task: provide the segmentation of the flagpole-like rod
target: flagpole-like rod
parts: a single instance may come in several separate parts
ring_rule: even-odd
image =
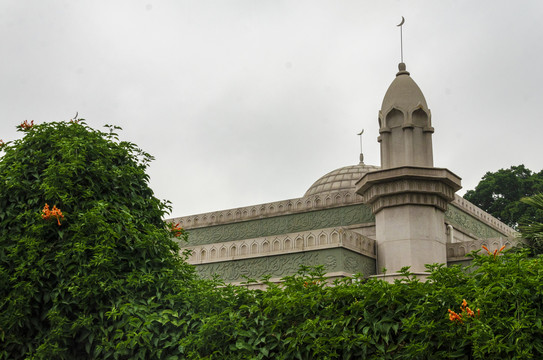
[[[402,21],[396,26],[400,27],[400,34],[401,52],[401,61],[403,64],[403,25],[405,21],[405,19],[402,15]]]
[[[401,61],[403,64],[403,26],[401,26],[400,28],[401,48]]]
[[[357,134],[360,138],[360,163],[363,164],[364,162],[363,152],[362,143],[362,134],[364,133],[364,129],[363,128],[361,132]]]

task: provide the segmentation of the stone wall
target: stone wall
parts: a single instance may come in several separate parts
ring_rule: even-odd
[[[222,262],[203,264],[196,267],[198,273],[204,277],[210,277],[214,274],[218,274],[225,282],[232,283],[237,283],[245,281],[245,277],[259,280],[265,275],[271,275],[271,281],[276,281],[285,276],[295,274],[299,269],[301,265],[313,266],[318,265],[324,265],[329,276],[346,275],[361,273],[366,276],[375,274],[375,259],[352,251],[344,248],[329,248],[324,249],[287,254],[278,256],[270,256]]]

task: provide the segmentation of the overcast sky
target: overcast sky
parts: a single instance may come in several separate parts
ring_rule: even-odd
[[[435,166],[448,168],[464,179],[462,193],[475,187],[485,172],[522,164],[534,171],[542,170],[543,90],[543,1],[391,1],[335,0],[331,1],[203,0],[124,1],[74,0],[0,0],[0,138],[7,142],[19,136],[14,127],[25,120],[44,122],[70,119],[77,112],[95,129],[111,123],[122,127],[121,138],[135,143],[156,157],[149,170],[156,197],[173,201],[173,217],[300,197],[321,175],[340,167],[358,163],[360,144],[356,133],[365,128],[363,141],[366,164],[380,165],[377,116],[384,94],[395,76],[400,58],[399,22],[404,15],[404,60],[411,75],[423,91],[432,114]]]

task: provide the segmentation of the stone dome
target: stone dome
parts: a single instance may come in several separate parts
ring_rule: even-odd
[[[405,70],[405,64],[401,63],[399,66],[399,72],[397,73],[395,78],[389,87],[384,97],[381,108],[381,112],[389,112],[393,107],[407,112],[412,111],[418,107],[422,107],[425,111],[428,107],[424,96],[420,88],[410,76],[410,73]]]
[[[371,165],[366,165],[361,163],[359,164],[340,168],[330,172],[320,178],[308,189],[304,195],[304,197],[320,194],[341,191],[355,191],[355,183],[365,174],[371,171],[380,169],[380,167]]]

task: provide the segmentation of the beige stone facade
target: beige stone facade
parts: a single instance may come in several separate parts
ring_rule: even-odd
[[[277,281],[285,276],[295,274],[301,265],[325,265],[329,278],[334,278],[361,273],[365,276],[378,276],[393,279],[402,267],[410,266],[412,272],[424,276],[426,263],[466,263],[467,253],[484,245],[492,249],[502,245],[511,246],[516,242],[514,230],[454,193],[460,188],[460,178],[449,170],[433,166],[431,114],[421,90],[411,78],[404,65],[400,63],[400,70],[385,95],[379,115],[381,156],[381,167],[361,164],[339,168],[321,177],[299,198],[171,219],[189,231],[189,243],[181,245],[191,253],[188,259],[204,277],[217,274],[230,283],[240,283],[249,278],[257,280],[266,275]]]

